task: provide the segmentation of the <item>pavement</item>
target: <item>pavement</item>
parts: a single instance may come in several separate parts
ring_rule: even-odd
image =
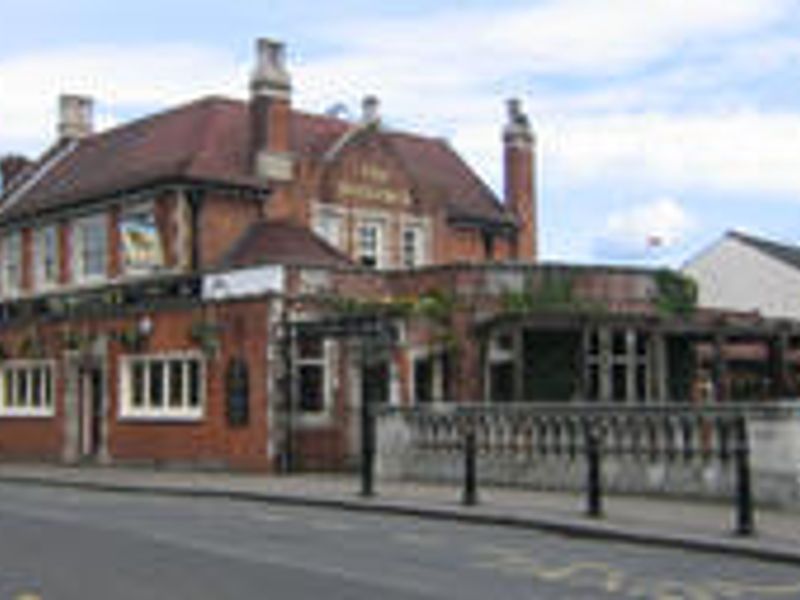
[[[225,498],[232,500],[330,508],[341,510],[410,515],[422,518],[547,531],[568,536],[609,540],[739,556],[800,566],[800,512],[759,507],[755,513],[756,533],[750,537],[733,534],[735,518],[733,503],[626,496],[605,496],[603,518],[585,516],[585,497],[576,493],[481,487],[477,506],[462,506],[461,490],[453,486],[376,481],[376,495],[368,498],[359,495],[359,480],[354,476],[326,475],[287,475],[161,470],[141,468],[85,466],[74,467],[44,464],[0,463],[0,482],[118,492],[157,494],[190,497]]]

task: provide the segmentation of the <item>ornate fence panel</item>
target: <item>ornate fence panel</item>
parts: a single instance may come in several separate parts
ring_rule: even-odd
[[[590,434],[597,441],[602,463],[602,485],[605,490],[624,493],[652,493],[728,499],[735,494],[738,480],[736,453],[754,453],[756,494],[759,501],[800,505],[800,406],[796,403],[763,403],[697,407],[686,404],[653,405],[547,404],[510,405],[450,404],[421,408],[383,407],[376,415],[379,477],[430,482],[460,482],[464,472],[464,442],[467,431],[474,432],[477,452],[477,476],[481,484],[518,486],[533,489],[582,490],[587,482],[587,446]]]

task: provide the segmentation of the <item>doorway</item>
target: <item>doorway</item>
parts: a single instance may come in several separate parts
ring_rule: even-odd
[[[103,447],[104,425],[104,381],[102,368],[95,366],[79,368],[79,401],[80,417],[79,424],[80,454],[82,460],[93,460],[99,457]]]

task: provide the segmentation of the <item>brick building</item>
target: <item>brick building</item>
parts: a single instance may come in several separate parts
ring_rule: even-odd
[[[3,186],[0,219],[0,456],[111,462],[174,462],[267,470],[290,456],[307,466],[338,466],[354,453],[357,422],[354,409],[371,389],[377,401],[406,404],[451,400],[594,397],[602,400],[667,399],[668,357],[681,330],[652,326],[659,289],[655,272],[537,266],[534,136],[518,102],[511,101],[502,135],[506,198],[499,199],[444,141],[382,127],[376,98],[366,98],[358,122],[296,111],[282,44],[260,40],[247,102],[210,97],[99,133],[93,132],[91,99],[62,96],[57,140],[36,162],[10,155],[1,161]],[[569,342],[561,346],[568,376],[538,388],[525,383],[547,374],[530,355],[566,331]],[[500,318],[535,305],[562,315],[543,326],[527,318],[516,330]],[[393,331],[389,347],[377,347],[357,330],[377,317]],[[605,306],[603,322],[584,318]]]

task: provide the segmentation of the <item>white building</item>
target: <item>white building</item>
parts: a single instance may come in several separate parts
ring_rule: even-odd
[[[685,263],[682,270],[698,283],[698,304],[704,307],[757,312],[766,317],[800,319],[800,247],[780,243],[732,231]]]

